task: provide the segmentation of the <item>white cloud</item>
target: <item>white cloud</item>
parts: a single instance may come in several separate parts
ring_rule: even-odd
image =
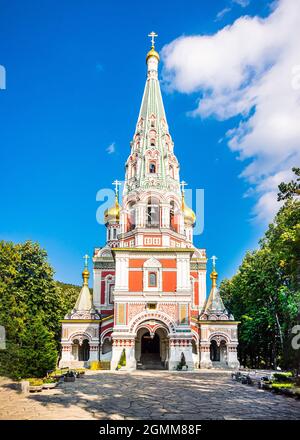
[[[232,2],[237,4],[241,6],[242,7],[246,7],[250,4],[250,0],[232,0]]]
[[[218,12],[217,16],[216,17],[215,21],[220,21],[225,15],[231,11],[231,8],[227,7],[225,7],[225,8]]]
[[[164,64],[163,76],[169,88],[184,93],[199,92],[199,101],[196,108],[189,114],[203,118],[211,116],[223,120],[239,115],[241,122],[226,133],[229,148],[236,153],[240,160],[247,160],[248,164],[241,174],[252,186],[258,198],[254,211],[259,220],[270,221],[274,211],[278,209],[277,195],[277,184],[291,175],[290,169],[300,163],[300,97],[299,78],[300,52],[299,48],[300,34],[300,15],[299,0],[278,0],[273,6],[272,12],[265,18],[244,16],[238,19],[231,25],[225,27],[213,35],[180,37],[163,48],[162,53]]]
[[[106,151],[108,154],[112,154],[115,153],[116,149],[115,142],[111,143],[106,149]]]

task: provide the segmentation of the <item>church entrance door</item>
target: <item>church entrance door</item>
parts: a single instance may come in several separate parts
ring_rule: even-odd
[[[153,354],[160,355],[160,340],[159,336],[156,332],[154,336],[155,337],[151,337],[149,331],[142,336],[141,345],[141,351],[142,355],[147,354]]]
[[[150,333],[147,328],[140,328],[137,334],[135,352],[136,353],[137,367],[139,369],[150,369],[154,370],[163,369],[167,368],[167,343],[168,343],[165,330],[161,328],[157,329],[154,333]]]
[[[148,332],[143,334],[141,341],[141,365],[142,369],[164,369],[161,361],[160,345],[160,338],[157,332],[153,335]]]

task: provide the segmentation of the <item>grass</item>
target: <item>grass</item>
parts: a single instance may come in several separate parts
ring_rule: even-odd
[[[44,384],[43,379],[35,378],[26,378],[28,379],[23,379],[27,381],[28,381],[30,386],[40,386]]]
[[[293,387],[293,383],[273,383],[272,385],[272,389],[288,388],[292,388]]]

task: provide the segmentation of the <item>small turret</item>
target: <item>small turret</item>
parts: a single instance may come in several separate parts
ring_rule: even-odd
[[[90,273],[88,269],[88,260],[89,256],[85,255],[83,258],[85,259],[85,263],[84,268],[82,274],[83,282],[81,290],[78,297],[75,305],[71,313],[66,316],[66,319],[98,319],[96,313],[91,294],[89,289],[88,284]]]
[[[112,207],[105,210],[104,215],[104,219],[107,229],[107,244],[111,247],[116,247],[118,244],[118,236],[120,228],[120,214],[121,208],[119,204],[119,194],[118,187],[122,184],[117,179],[113,183],[115,186],[115,202]]]
[[[218,274],[216,271],[216,261],[217,257],[213,256],[212,258],[213,264],[212,273],[211,271],[210,277],[212,281],[212,285],[209,296],[207,300],[202,314],[201,319],[212,320],[230,320],[234,319],[232,315],[230,315],[225,307],[217,286],[217,282]]]

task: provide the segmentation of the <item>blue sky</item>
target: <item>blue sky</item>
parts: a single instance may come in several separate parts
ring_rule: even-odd
[[[95,196],[99,189],[109,187],[114,179],[124,179],[124,164],[129,152],[129,144],[134,131],[146,75],[145,56],[149,48],[148,32],[154,30],[158,33],[157,50],[183,35],[203,34],[212,35],[244,14],[265,16],[269,14],[268,2],[251,2],[246,8],[233,1],[151,1],[142,7],[135,2],[73,1],[12,1],[0,0],[0,64],[5,67],[7,77],[6,90],[0,90],[1,201],[0,238],[17,242],[29,239],[37,241],[47,250],[58,280],[80,284],[83,255],[104,244],[105,228],[96,222],[96,211],[99,205]],[[205,247],[209,256],[217,255],[220,278],[233,274],[247,249],[254,248],[265,227],[264,223],[250,220],[256,197],[243,197],[250,185],[239,176],[245,166],[221,139],[227,131],[239,122],[239,114],[224,120],[211,116],[206,118],[190,117],[186,113],[194,108],[198,98],[197,92],[187,93],[167,90],[163,85],[163,96],[170,130],[175,144],[175,152],[181,164],[181,175],[191,188],[205,188],[205,232],[194,240],[197,247]],[[114,143],[111,154],[106,149]]]

